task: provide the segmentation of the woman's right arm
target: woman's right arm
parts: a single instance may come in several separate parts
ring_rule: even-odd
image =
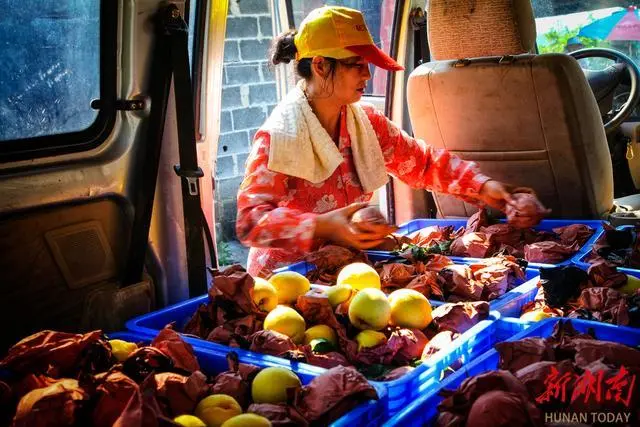
[[[317,214],[290,208],[278,206],[286,197],[290,197],[287,185],[288,176],[283,174],[271,171],[267,168],[270,145],[269,133],[261,132],[256,136],[252,150],[247,160],[244,179],[239,189],[237,197],[237,213],[236,232],[239,239],[244,245],[254,247],[263,247],[286,248],[294,246],[303,251],[310,251],[315,231]]]
[[[349,222],[352,215],[358,210],[369,205],[365,203],[357,203],[335,210],[319,214],[286,207],[279,206],[279,202],[292,197],[287,184],[289,176],[267,169],[270,144],[269,133],[261,132],[257,136],[247,161],[244,179],[237,194],[237,206],[236,235],[245,246],[257,247],[288,248],[295,247],[304,252],[310,252],[315,239],[328,240],[343,246],[350,246],[359,249],[368,249],[381,243],[382,236],[375,232],[365,232],[353,229]],[[329,187],[326,191],[333,191]]]

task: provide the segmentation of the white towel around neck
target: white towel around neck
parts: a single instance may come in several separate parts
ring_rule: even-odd
[[[268,169],[273,171],[300,178],[317,184],[329,178],[344,160],[337,146],[313,112],[304,93],[304,81],[301,81],[276,107],[261,129],[270,134],[270,147]],[[360,182],[365,192],[372,192],[387,183],[388,179],[383,156],[377,137],[366,113],[360,105],[355,103],[347,106],[347,130],[350,136],[353,159]]]

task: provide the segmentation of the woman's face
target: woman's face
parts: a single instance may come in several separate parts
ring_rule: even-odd
[[[329,76],[327,82],[321,86],[326,88],[327,95],[335,100],[338,104],[343,105],[350,104],[359,101],[364,93],[367,82],[371,77],[369,69],[369,63],[360,56],[353,57],[337,60],[334,77]]]

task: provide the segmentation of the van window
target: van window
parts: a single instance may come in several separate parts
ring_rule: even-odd
[[[342,6],[360,10],[363,14],[368,28],[371,34],[375,44],[387,53],[390,52],[392,30],[395,5],[395,1],[391,0],[330,0],[326,1],[320,0],[292,0],[294,16],[294,25],[297,29],[303,18],[313,9],[326,5]],[[372,77],[367,86],[365,93],[370,96],[385,96],[388,73],[388,71],[371,66],[371,71]]]
[[[634,35],[625,30],[629,19],[634,19],[638,22],[639,11],[634,7],[610,7],[619,2],[599,2],[600,7],[596,8],[595,2],[590,4],[578,0],[547,2],[533,1],[536,17],[537,42],[539,53],[568,53],[585,48],[608,48],[620,51],[637,62],[640,58],[640,42],[632,38],[640,38],[640,33]],[[586,68],[595,69],[605,68],[611,64],[610,60],[595,58],[581,60],[581,65]]]
[[[619,51],[638,63],[640,59],[640,24],[640,11],[635,6],[623,7],[617,6],[618,2],[614,1],[586,2],[578,0],[561,1],[557,0],[551,1],[534,0],[533,4],[536,17],[537,43],[539,53],[567,53],[586,48],[607,48]],[[614,61],[604,58],[585,58],[578,61],[582,68],[590,70],[602,70],[612,65]],[[614,107],[618,107],[628,99],[628,89],[619,86],[614,96]],[[640,111],[636,110],[632,115],[633,120],[640,117]]]
[[[51,1],[26,2],[15,0],[0,0],[0,9],[3,15],[0,21],[0,56],[2,63],[0,70],[0,141],[14,140],[82,131],[90,127],[96,120],[98,111],[91,108],[91,100],[100,98],[100,2],[93,0]]]

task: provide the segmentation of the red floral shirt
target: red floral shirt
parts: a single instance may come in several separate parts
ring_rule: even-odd
[[[267,168],[270,145],[270,134],[262,130],[256,133],[252,150],[247,160],[245,176],[237,195],[238,210],[236,228],[238,238],[245,245],[251,247],[248,262],[248,272],[254,276],[267,277],[273,269],[301,260],[305,254],[317,249],[323,242],[313,239],[316,215],[354,203],[369,201],[374,193],[365,193],[359,181],[352,156],[350,138],[347,131],[345,110],[343,109],[340,120],[339,149],[345,159],[329,178],[323,182],[315,184],[303,179],[272,171]],[[456,195],[473,201],[488,177],[480,173],[475,163],[462,160],[445,150],[432,147],[421,140],[412,138],[370,105],[362,104],[380,143],[387,171],[410,186]]]

